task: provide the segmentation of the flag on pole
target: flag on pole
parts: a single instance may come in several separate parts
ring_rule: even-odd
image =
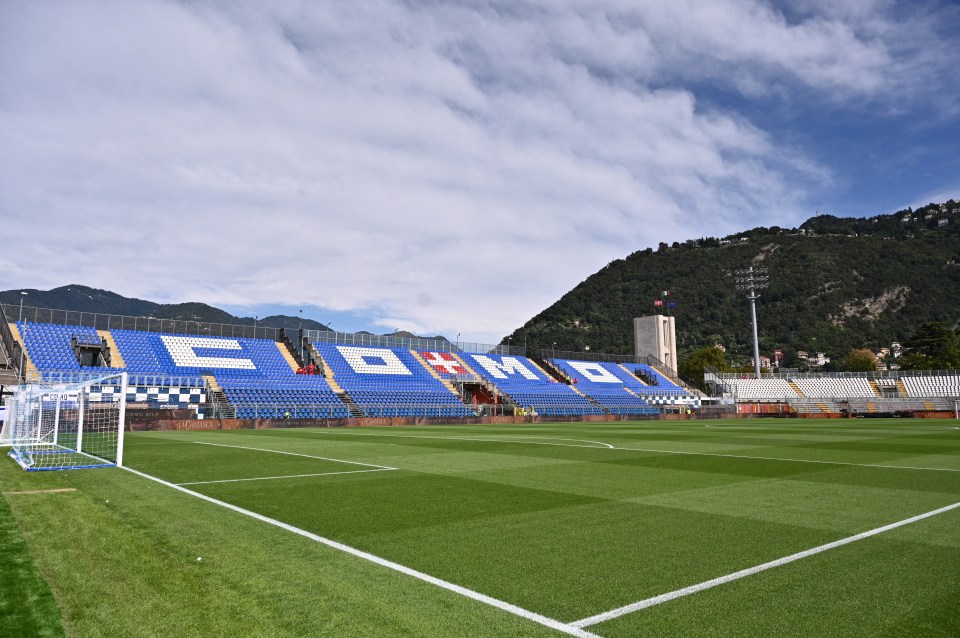
[[[665,297],[669,296],[670,292],[669,290],[663,290],[662,292],[662,296]]]
[[[659,299],[658,299],[654,301],[654,306],[663,306],[663,301]]]
[[[674,309],[677,307],[677,303],[675,302],[671,302],[668,304],[668,308],[673,309]]]

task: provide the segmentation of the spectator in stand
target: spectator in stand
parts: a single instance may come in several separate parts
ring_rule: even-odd
[[[312,362],[307,365],[306,370],[306,374],[311,375],[315,375],[316,373],[316,369],[313,363]]]

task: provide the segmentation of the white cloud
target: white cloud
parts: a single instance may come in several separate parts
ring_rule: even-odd
[[[0,14],[0,203],[8,249],[0,265],[7,287],[48,287],[75,281],[160,301],[200,300],[215,304],[311,304],[336,310],[368,312],[373,323],[496,341],[608,261],[658,242],[731,232],[757,224],[788,224],[800,218],[806,189],[830,174],[733,110],[705,109],[697,98],[698,82],[756,95],[800,85],[827,100],[839,91],[875,99],[890,87],[891,55],[880,16],[861,28],[858,6],[791,19],[761,2],[575,2],[405,3],[385,1],[243,3],[85,0],[5,3]]]

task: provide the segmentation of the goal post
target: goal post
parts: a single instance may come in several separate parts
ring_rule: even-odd
[[[127,383],[127,373],[102,376],[75,383],[42,383],[19,386],[8,404],[9,408],[4,428],[4,437],[9,439],[10,456],[27,471],[74,469],[114,466],[122,466]]]

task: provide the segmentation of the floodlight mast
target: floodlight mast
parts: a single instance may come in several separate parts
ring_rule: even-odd
[[[756,268],[752,267],[734,271],[736,287],[739,290],[747,290],[751,308],[753,345],[755,375],[757,379],[761,378],[759,353],[757,320],[755,302],[758,297],[757,291],[768,287],[769,281],[767,268]]]

